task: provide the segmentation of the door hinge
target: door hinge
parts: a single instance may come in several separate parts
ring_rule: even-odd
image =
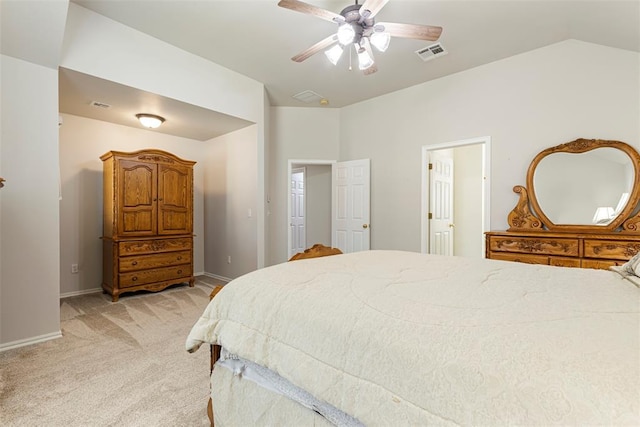
[[[433,169],[433,164],[431,163],[428,164],[428,169],[431,170]]]
[[[433,214],[430,212],[428,215],[428,219],[431,219],[429,220],[433,219]]]

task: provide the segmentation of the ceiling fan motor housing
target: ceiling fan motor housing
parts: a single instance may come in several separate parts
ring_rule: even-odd
[[[361,5],[356,4],[345,7],[340,13],[340,14],[344,19],[345,24],[351,25],[355,32],[354,44],[358,44],[363,36],[369,36],[372,31],[375,24],[375,19],[371,17],[366,18],[360,15]]]

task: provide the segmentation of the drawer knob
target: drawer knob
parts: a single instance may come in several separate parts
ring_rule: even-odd
[[[178,256],[177,259],[178,260],[182,260],[182,256]]]
[[[133,261],[132,264],[132,266],[135,266],[139,263],[137,261]]]
[[[134,280],[134,282],[138,280],[138,278],[137,277],[133,277],[132,280],[133,282]]]
[[[178,274],[182,274],[182,270],[178,270],[177,272]]]

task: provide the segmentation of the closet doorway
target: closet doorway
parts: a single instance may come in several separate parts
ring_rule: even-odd
[[[490,136],[482,137],[431,145],[422,147],[422,173],[421,252],[426,253],[476,257],[485,257],[485,242],[484,233],[490,229]]]

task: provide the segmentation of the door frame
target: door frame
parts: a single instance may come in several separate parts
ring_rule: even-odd
[[[464,146],[482,144],[483,192],[483,200],[482,219],[483,233],[490,230],[490,196],[491,182],[490,178],[491,164],[491,136],[480,137],[422,146],[421,167],[422,178],[421,197],[421,253],[429,253],[429,224],[428,220],[429,204],[429,171],[427,166],[430,152],[445,149],[456,148]],[[482,255],[484,258],[485,250],[485,240],[482,239]]]
[[[304,243],[305,241],[305,250],[306,248],[306,227],[307,217],[306,180],[306,165],[302,165],[294,168],[293,167],[290,176],[290,186],[293,176],[293,174],[302,173],[303,190],[303,219],[305,224],[305,228],[304,232],[305,236]],[[295,254],[291,248],[289,251],[288,258],[289,258]],[[289,189],[289,195],[291,196],[293,190],[294,189]],[[291,214],[288,219],[291,221],[292,219]],[[293,224],[290,223],[290,231]],[[290,197],[288,202],[291,202],[291,197]],[[289,244],[291,247],[291,242]]]
[[[287,222],[287,256],[291,251],[291,228],[289,225],[291,217],[291,213],[292,209],[291,204],[291,178],[294,164],[298,167],[302,167],[306,165],[311,165],[330,166],[333,176],[333,171],[337,162],[336,160],[299,159],[288,159],[287,174],[287,214],[286,218]],[[329,200],[329,204],[334,201]],[[290,259],[288,255],[286,259]]]

